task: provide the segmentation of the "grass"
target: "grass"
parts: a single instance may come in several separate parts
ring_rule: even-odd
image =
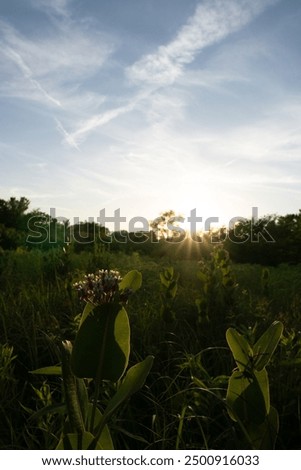
[[[239,431],[227,415],[224,402],[228,379],[234,366],[225,338],[226,327],[230,325],[251,336],[259,335],[273,320],[278,319],[284,323],[284,337],[269,367],[271,401],[280,413],[280,428],[276,449],[301,449],[301,443],[301,335],[301,266],[282,265],[269,269],[267,283],[262,282],[262,267],[258,265],[232,265],[231,270],[237,283],[231,306],[216,302],[221,286],[213,287],[209,321],[200,320],[195,302],[201,294],[201,284],[197,276],[200,266],[197,261],[147,257],[139,254],[81,252],[77,254],[58,250],[46,252],[17,250],[16,252],[4,252],[0,260],[0,390],[2,398],[0,408],[0,449],[53,449],[58,441],[62,418],[59,414],[33,421],[32,414],[43,407],[43,402],[59,403],[62,399],[61,384],[59,378],[34,377],[28,371],[44,366],[58,363],[59,359],[55,345],[56,338],[74,339],[76,317],[83,309],[71,285],[88,272],[94,272],[97,268],[118,269],[124,274],[133,268],[142,272],[143,286],[132,298],[127,308],[131,325],[131,360],[132,364],[149,354],[155,355],[154,365],[145,385],[129,403],[121,408],[111,424],[112,435],[117,449],[213,449],[240,448]],[[161,286],[159,273],[171,265],[179,276],[178,289],[174,304],[174,320],[169,323],[162,320],[161,312]]]

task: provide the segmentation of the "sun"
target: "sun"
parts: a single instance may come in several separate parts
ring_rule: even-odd
[[[172,222],[174,233],[184,231],[188,234],[192,234],[208,232],[229,226],[229,222],[238,212],[236,205],[239,201],[239,197],[232,192],[228,193],[228,186],[222,187],[216,184],[212,180],[204,183],[204,178],[198,181],[198,175],[191,173],[190,181],[187,174],[184,181],[178,180],[174,182],[174,186],[170,188],[170,181],[166,187],[166,191],[163,197],[156,201],[156,207],[161,209],[157,213],[167,212],[171,209],[174,213],[174,219]],[[164,204],[162,208],[162,200]]]
[[[213,205],[203,204],[199,204],[197,201],[189,200],[184,205],[181,201],[181,210],[175,211],[177,216],[176,218],[175,225],[184,230],[188,233],[191,234],[206,232],[220,228],[223,224],[224,218],[218,210],[218,208]]]

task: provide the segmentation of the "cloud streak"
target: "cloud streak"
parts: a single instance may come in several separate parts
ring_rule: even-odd
[[[161,45],[155,53],[144,56],[135,63],[125,69],[126,77],[132,82],[139,86],[148,85],[148,97],[159,87],[173,84],[182,74],[186,66],[194,61],[197,55],[205,48],[223,39],[243,27],[270,5],[279,0],[206,0],[197,7],[194,15],[182,27],[174,39],[166,45]],[[139,93],[128,105],[109,110],[102,114],[93,116],[79,126],[71,135],[71,144],[79,145],[90,132],[104,125],[123,114],[132,111],[147,95]]]
[[[74,148],[79,151],[80,150],[78,145],[76,141],[70,133],[66,130],[61,122],[56,118],[55,119],[57,129],[63,136],[64,137],[64,141],[70,146]]]
[[[113,120],[135,109],[136,105],[142,101],[145,97],[149,95],[150,92],[144,93],[138,93],[137,96],[130,100],[128,104],[107,110],[102,113],[93,115],[93,116],[83,121],[74,132],[70,133],[67,137],[66,142],[72,145],[79,147],[80,143],[84,141],[87,135],[96,129],[103,126],[107,124]]]
[[[120,106],[116,105],[109,110],[106,104],[106,110],[101,113],[97,112],[102,103],[109,100],[95,92],[91,93],[92,100],[88,100],[89,94],[82,84],[96,75],[114,50],[114,46],[99,31],[86,29],[86,22],[75,22],[72,18],[71,0],[55,0],[50,3],[46,0],[31,0],[34,6],[49,15],[55,14],[54,30],[40,41],[23,36],[7,23],[0,20],[0,42],[2,37],[2,55],[6,60],[2,67],[8,78],[5,84],[0,84],[0,92],[16,97],[38,101],[43,105],[54,106],[60,111],[59,117],[53,116],[58,131],[63,137],[63,141],[72,148],[79,150],[82,143],[88,135],[105,125],[137,108],[154,109],[153,102],[154,95],[161,86],[171,85],[183,74],[185,67],[192,63],[203,49],[221,40],[244,26],[267,7],[278,0],[205,0],[197,6],[194,14],[179,30],[175,37],[169,43],[162,45],[152,54],[146,55],[125,69],[126,77],[137,86],[132,96],[128,97]],[[27,86],[21,85],[22,78],[26,78]],[[15,66],[22,76],[16,77]]]
[[[111,111],[108,116],[88,118],[84,128],[73,136],[66,128],[75,127],[74,122],[83,121],[87,115],[94,115],[101,104],[105,101],[105,97],[83,85],[98,73],[114,49],[112,42],[104,35],[94,28],[88,28],[85,22],[71,20],[71,12],[68,8],[71,0],[57,0],[50,3],[43,0],[32,1],[34,6],[49,14],[55,13],[56,17],[47,34],[40,37],[35,31],[32,36],[25,36],[5,20],[0,19],[0,73],[2,77],[0,84],[0,96],[33,101],[44,107],[55,109],[59,117],[53,116],[57,129],[63,136],[66,143],[75,149],[79,149],[76,140],[83,133],[93,128],[95,122],[110,119],[110,115],[116,116],[116,111]]]
[[[23,76],[33,87],[34,89],[38,90],[45,99],[53,105],[60,107],[62,106],[59,100],[56,99],[48,93],[40,83],[40,82],[33,77],[32,69],[27,65],[24,61],[20,54],[11,48],[10,47],[6,47],[3,52],[9,59],[17,65]]]
[[[0,20],[0,42],[1,46],[0,53],[1,60],[0,65],[0,71],[6,79],[0,83],[0,92],[4,91],[6,95],[14,96],[21,98],[37,100],[37,90],[45,102],[45,97],[49,103],[64,107],[64,96],[68,95],[68,106],[72,105],[72,93],[78,105],[80,92],[78,84],[96,74],[112,52],[113,46],[97,31],[88,31],[76,23],[70,22],[57,23],[49,35],[40,39],[25,37],[9,24]],[[15,66],[16,65],[28,84],[27,88],[20,80],[20,76],[16,72]]]
[[[134,107],[134,103],[130,103],[130,104],[120,107],[112,109],[100,114],[93,116],[87,120],[74,132],[70,136],[74,142],[79,143],[84,139],[86,135],[93,131],[95,129],[104,125],[108,123],[119,116],[131,111]]]
[[[217,42],[240,29],[248,23],[268,6],[276,2],[278,0],[206,0],[196,8],[195,13],[181,29],[173,40],[166,45],[160,46],[155,53],[146,55],[127,69],[127,75],[130,80],[137,83],[146,83],[160,86],[172,84],[182,73],[185,66],[193,62],[197,54],[207,47]]]
[[[51,2],[48,1],[50,0],[32,0],[32,4],[34,7],[45,11],[51,15],[54,14],[61,17],[68,18],[70,15],[69,10],[68,8],[71,1],[72,0],[51,0]]]

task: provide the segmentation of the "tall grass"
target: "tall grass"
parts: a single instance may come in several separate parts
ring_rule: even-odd
[[[47,252],[19,250],[0,254],[0,362],[0,388],[3,399],[0,408],[0,448],[56,448],[62,418],[59,413],[50,419],[43,416],[37,422],[31,418],[43,405],[43,400],[59,403],[62,396],[60,378],[33,377],[28,371],[47,365],[56,364],[60,361],[54,342],[56,338],[75,339],[76,319],[82,308],[72,284],[88,272],[93,272],[98,268],[119,269],[122,275],[133,268],[142,272],[143,283],[127,307],[131,326],[131,365],[151,353],[155,356],[154,365],[143,389],[139,391],[129,406],[123,405],[112,422],[111,431],[115,446],[120,448],[161,449],[205,449],[238,448],[241,444],[237,429],[227,414],[224,403],[228,378],[235,366],[225,339],[226,326],[233,326],[250,338],[258,336],[276,318],[284,323],[284,335],[269,368],[271,401],[279,411],[280,427],[276,448],[301,449],[301,370],[301,267],[284,265],[269,269],[268,286],[262,285],[262,267],[255,265],[231,265],[231,271],[238,285],[233,295],[232,305],[212,303],[208,317],[200,322],[196,301],[202,293],[201,280],[197,277],[200,267],[197,261],[173,261],[172,266],[179,276],[178,288],[173,307],[175,315],[171,322],[164,321],[161,314],[160,273],[171,265],[170,260],[146,257],[138,254],[78,252],[55,250]],[[211,283],[212,298],[217,287]]]

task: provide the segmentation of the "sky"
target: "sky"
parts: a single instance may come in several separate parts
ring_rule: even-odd
[[[192,211],[204,220],[215,216],[223,226],[233,217],[251,218],[254,206],[259,215],[297,213],[301,206],[301,0],[2,0],[0,6],[0,199],[27,197],[32,208],[72,221],[96,219],[105,208],[105,217],[114,217],[118,212],[125,219],[120,228],[128,229],[130,221],[139,229],[139,219],[152,220],[165,210],[173,210],[184,217],[184,228]]]

